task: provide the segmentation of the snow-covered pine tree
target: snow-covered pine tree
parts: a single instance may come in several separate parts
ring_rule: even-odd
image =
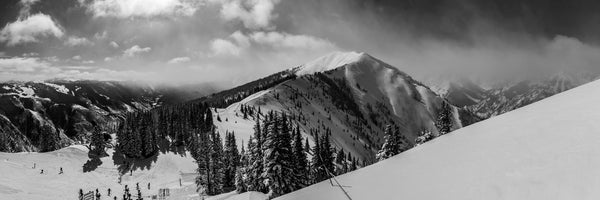
[[[286,115],[282,114],[281,118],[274,117],[272,126],[269,126],[268,131],[269,131],[267,137],[264,142],[264,175],[267,179],[267,184],[271,192],[271,198],[276,197],[296,190],[302,187],[302,184],[300,180],[300,175],[295,173],[296,169],[292,147],[290,143],[291,139],[290,128],[288,124]]]
[[[340,148],[340,149],[336,154],[335,162],[339,167],[336,168],[336,174],[339,175],[347,172],[347,167],[345,163],[345,159],[346,155],[342,148]]]
[[[450,132],[452,127],[452,108],[446,101],[442,101],[442,103],[439,113],[438,111],[438,116],[435,124],[439,131],[440,135],[443,135]]]
[[[321,139],[322,145],[321,150],[322,152],[320,156],[323,160],[323,164],[325,168],[327,175],[326,177],[328,177],[333,174],[329,173],[334,173],[335,167],[334,163],[333,150],[334,150],[331,146],[331,144],[329,138],[331,134],[331,130],[328,128],[325,135],[324,135],[322,141]]]
[[[399,138],[395,130],[393,130],[391,125],[387,125],[389,126],[386,126],[385,131],[384,131],[386,135],[384,136],[385,140],[381,148],[377,154],[375,158],[379,161],[384,160],[395,155],[399,153],[400,149],[399,144]]]
[[[98,126],[96,126],[93,131],[90,143],[90,152],[91,152],[96,155],[101,156],[102,156],[106,155],[105,148],[106,145],[103,134]]]
[[[302,138],[300,133],[300,129],[297,125],[294,131],[293,147],[294,161],[295,162],[294,166],[296,166],[295,171],[296,175],[297,173],[300,180],[299,180],[303,187],[309,184],[308,183],[307,177],[309,176],[308,169],[308,165],[307,154],[303,146],[302,142]]]
[[[210,179],[212,187],[210,191],[206,194],[213,195],[222,193],[223,185],[222,180],[223,182],[223,173],[224,169],[223,162],[223,145],[222,140],[219,134],[213,129],[211,133],[211,148],[209,154],[210,159],[210,163],[209,170],[210,168],[210,173],[213,178]]]
[[[315,145],[314,145],[312,150],[313,156],[311,162],[311,177],[310,175],[311,180],[311,184],[313,184],[321,181],[324,180],[327,175],[324,168],[323,162],[320,155],[322,151],[321,152],[321,148],[322,144],[320,143],[319,136],[315,134],[314,140],[315,138]]]
[[[428,130],[423,130],[415,140],[415,144],[418,145],[422,144],[432,139],[433,139],[433,134]]]
[[[242,193],[247,191],[247,179],[248,159],[249,156],[245,149],[242,141],[241,148],[239,165],[237,171],[236,169],[235,184],[235,188],[238,193]],[[252,141],[252,136],[250,136],[250,141]],[[249,146],[251,146],[251,143],[249,143]]]
[[[196,153],[192,154],[195,158],[196,162],[198,166],[197,171],[198,175],[195,180],[197,187],[197,191],[202,195],[208,195],[209,191],[212,191],[212,183],[211,179],[212,175],[210,172],[210,143],[209,136],[208,132],[200,131],[197,135],[197,141],[195,149]]]
[[[242,193],[247,191],[246,182],[245,184],[244,178],[245,180],[244,176],[245,176],[243,172],[244,168],[240,168],[236,170],[235,177],[235,189],[237,193]]]
[[[311,164],[307,157],[306,175],[305,177],[306,183],[305,181],[306,185],[310,185],[312,180],[311,179]],[[308,156],[311,152],[311,148],[307,137],[305,140],[304,147],[304,153]]]
[[[223,184],[223,188],[224,192],[228,192],[235,189],[235,178],[237,170],[240,160],[240,156],[237,147],[234,134],[232,131],[231,133],[227,132],[226,135],[224,151],[224,158],[223,162],[225,169],[224,168]]]
[[[262,130],[267,128],[268,124],[266,123],[262,125],[265,126],[261,129],[260,119],[257,116],[256,123],[254,129],[254,135],[253,139],[249,143],[248,149],[250,157],[248,157],[249,165],[246,173],[248,180],[247,187],[248,191],[253,191],[266,192],[267,188],[265,187],[263,182],[264,178],[262,175],[263,169],[263,162],[262,139]]]

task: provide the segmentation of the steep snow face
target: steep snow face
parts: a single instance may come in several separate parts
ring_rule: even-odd
[[[271,110],[279,112],[286,112],[301,128],[305,136],[313,140],[315,136],[323,134],[326,128],[330,128],[332,132],[331,142],[338,149],[343,149],[361,160],[372,161],[376,152],[383,142],[383,129],[388,124],[398,125],[409,146],[404,148],[410,148],[421,131],[430,130],[437,136],[438,132],[435,122],[441,110],[444,100],[420,83],[393,67],[364,53],[334,53],[311,62],[298,70],[299,77],[285,82],[252,95],[224,109],[218,109],[217,114],[222,121],[217,121],[215,116],[215,124],[222,135],[226,130],[235,131],[237,136],[246,140],[253,132],[254,121],[252,116],[243,119],[240,110],[240,105],[244,105],[259,108],[265,113]],[[464,114],[462,110],[450,106],[452,128],[456,129],[477,121]]]
[[[400,197],[404,199],[529,199],[533,200],[562,199],[598,199],[600,195],[600,180],[600,154],[600,133],[598,135],[600,115],[600,94],[600,80],[551,97],[530,105],[458,130],[452,133],[438,138],[389,159],[336,178],[353,199],[396,199]],[[303,199],[324,200],[347,199],[339,187],[331,186],[328,180],[278,198],[282,200]]]
[[[474,105],[480,102],[486,98],[488,94],[488,91],[476,84],[469,80],[465,79],[445,79],[442,77],[438,77],[434,80],[429,80],[425,83],[437,94],[445,98],[452,104],[459,107],[470,106]]]
[[[305,64],[298,68],[296,74],[300,76],[302,75],[311,74],[318,72],[322,72],[331,70],[348,64],[357,62],[364,58],[368,56],[364,53],[354,52],[334,52],[329,54],[322,57],[316,59]]]

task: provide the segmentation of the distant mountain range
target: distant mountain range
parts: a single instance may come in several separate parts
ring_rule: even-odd
[[[593,73],[577,73],[563,72],[554,75],[532,80],[528,80],[516,81],[499,85],[486,89],[483,88],[474,83],[464,79],[452,82],[445,82],[438,84],[432,84],[438,94],[442,96],[454,105],[468,109],[482,118],[488,118],[508,112],[573,88],[598,79],[600,75]]]
[[[87,140],[96,127],[100,127],[104,130],[110,130],[115,128],[116,123],[125,112],[129,112],[145,110],[166,104],[178,103],[202,96],[214,90],[208,86],[185,90],[177,88],[165,87],[154,87],[150,85],[125,82],[99,81],[74,81],[54,80],[41,82],[12,82],[0,83],[0,151],[10,152],[27,151],[48,151],[57,149],[74,143],[83,142]]]
[[[261,109],[264,114],[269,111],[286,112],[300,126],[304,136],[312,142],[314,137],[331,128],[333,147],[349,152],[358,159],[371,162],[383,142],[384,128],[388,125],[399,126],[407,149],[415,145],[415,139],[422,134],[430,132],[433,137],[440,136],[440,126],[446,126],[452,131],[493,116],[507,112],[596,79],[595,75],[583,74],[561,74],[537,81],[523,81],[485,89],[467,80],[447,80],[437,84],[424,84],[396,68],[366,53],[350,52],[335,52],[294,68],[288,69],[234,88],[217,92],[216,87],[207,85],[171,86],[156,86],[126,82],[100,81],[71,81],[57,80],[41,82],[12,82],[0,83],[0,151],[10,152],[29,151],[51,151],[74,143],[85,142],[96,127],[109,131],[113,130],[125,112],[141,111],[165,105],[190,101],[208,103],[213,107],[214,123],[223,137],[226,131],[234,131],[240,143],[248,140],[253,133],[254,117],[243,116],[242,108]]]

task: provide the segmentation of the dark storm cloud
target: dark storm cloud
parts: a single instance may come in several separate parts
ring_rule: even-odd
[[[302,1],[283,1],[277,13],[287,13],[276,20],[276,24],[283,29],[306,33],[331,40],[343,49],[365,51],[412,74],[429,73],[445,73],[452,70],[459,74],[467,72],[480,77],[479,71],[514,74],[526,71],[532,74],[552,73],[558,70],[584,68],[598,70],[600,63],[600,54],[597,45],[599,40],[598,36],[600,1],[574,1],[556,0],[552,1],[530,0],[519,1],[513,0],[382,0],[361,1],[357,0],[333,0],[329,1],[306,0]]]
[[[60,30],[63,34],[42,35],[18,45],[8,45],[8,41],[0,43],[0,50],[4,57],[30,57],[35,54],[38,58],[4,60],[6,66],[16,69],[19,63],[37,63],[46,68],[69,66],[88,66],[116,73],[123,71],[140,72],[145,78],[184,81],[204,81],[224,76],[236,83],[242,83],[287,68],[299,65],[331,51],[363,51],[381,59],[411,74],[428,73],[441,73],[449,71],[478,73],[478,71],[519,71],[524,68],[533,73],[558,68],[597,68],[600,63],[599,42],[600,2],[593,1],[539,0],[296,0],[148,0],[141,4],[137,1],[77,0],[25,0],[33,2],[27,11],[33,15],[40,13],[52,19],[57,28],[50,26],[51,30]],[[23,21],[23,3],[18,0],[5,0],[0,2],[0,26]],[[127,54],[133,50],[144,50],[134,54]]]
[[[290,12],[298,11],[297,16],[289,15],[282,17],[289,20],[283,22],[287,23],[303,16],[300,12],[308,13],[312,16],[318,16],[327,19],[350,19],[367,27],[378,28],[385,32],[389,30],[417,37],[434,37],[444,39],[469,40],[469,31],[483,31],[487,28],[492,27],[506,31],[524,33],[552,38],[557,35],[572,37],[587,41],[597,41],[600,32],[597,27],[600,23],[600,1],[586,0],[434,0],[336,0],[328,1],[308,0],[303,2],[292,1],[282,2],[290,6],[282,6]]]

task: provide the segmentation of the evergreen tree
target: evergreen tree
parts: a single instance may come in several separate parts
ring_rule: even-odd
[[[307,137],[305,140],[304,149],[304,150],[306,153],[310,153],[311,150],[308,139]]]
[[[302,187],[302,184],[300,180],[300,175],[295,173],[296,169],[294,165],[294,156],[290,142],[291,138],[289,126],[287,122],[287,118],[284,113],[280,119],[274,118],[271,126],[268,126],[268,135],[264,142],[265,155],[264,160],[264,171],[263,176],[267,177],[267,184],[271,192],[271,197],[276,197],[296,190]]]
[[[212,187],[210,191],[206,194],[213,195],[222,193],[223,185],[223,173],[224,169],[223,162],[223,145],[222,140],[219,134],[213,129],[211,136],[211,148],[209,153],[210,155],[210,165],[209,167],[210,171],[210,175],[214,177],[210,179]]]
[[[98,156],[102,156],[107,155],[105,151],[106,142],[105,142],[104,138],[104,134],[101,132],[99,127],[97,126],[96,126],[94,131],[92,134],[90,145],[90,152]]]
[[[337,173],[335,174],[339,175],[347,172],[347,166],[345,162],[345,159],[346,155],[344,151],[340,148],[341,149],[337,152],[335,160],[336,164],[337,164],[340,166],[336,171]]]
[[[235,179],[235,189],[237,193],[243,193],[247,191],[247,189],[244,176],[243,168],[239,168],[241,169],[236,170]]]
[[[436,127],[437,127],[440,134],[441,135],[443,135],[450,132],[452,127],[452,108],[446,101],[442,101],[442,106],[439,112],[438,113],[438,117],[435,123]]]
[[[254,136],[252,141],[249,141],[249,145],[248,150],[250,152],[249,161],[249,168],[247,169],[248,185],[247,187],[248,191],[257,191],[266,193],[267,189],[264,184],[263,169],[263,160],[262,139],[262,129],[265,129],[268,127],[268,123],[263,124],[264,127],[261,129],[261,125],[257,116],[256,123],[254,130]]]
[[[388,125],[385,130],[386,135],[385,137],[385,141],[375,158],[379,161],[384,160],[388,158],[398,154],[404,151],[408,144],[407,145],[406,139],[402,136],[401,135],[398,127],[394,127],[392,130],[392,127]]]
[[[238,151],[237,146],[233,132],[231,133],[227,133],[226,135],[224,153],[224,158],[223,163],[225,167],[223,184],[224,192],[228,192],[235,189],[235,178],[237,170],[240,160],[240,156]]]
[[[318,135],[314,137],[315,141],[315,145],[313,147],[312,152],[313,154],[311,162],[311,174],[310,179],[311,177],[311,183],[316,183],[326,179],[323,178],[327,177],[327,175],[324,169],[323,160],[322,160],[320,155],[322,151],[321,152],[321,147],[322,145],[319,140],[319,136]]]
[[[212,175],[210,169],[210,156],[209,152],[211,151],[210,144],[211,143],[208,136],[208,132],[201,132],[197,136],[197,140],[195,158],[198,166],[197,171],[198,175],[195,180],[197,187],[197,191],[202,195],[208,195],[212,190],[212,184],[211,177]]]
[[[296,166],[295,171],[295,172],[298,176],[301,179],[299,180],[302,184],[302,186],[304,186],[308,184],[308,182],[307,178],[309,174],[308,171],[308,165],[307,154],[303,146],[302,142],[302,138],[300,132],[300,128],[297,126],[294,132],[293,152],[294,156],[294,162],[295,162],[294,166]]]
[[[329,138],[331,134],[331,130],[327,128],[327,131],[322,140],[321,139],[322,144],[321,151],[322,151],[320,156],[323,160],[323,164],[325,168],[327,176],[325,177],[328,177],[332,175],[331,173],[333,173],[335,168],[334,161],[333,152],[334,154]]]
[[[247,191],[247,179],[248,159],[248,154],[245,150],[244,146],[242,141],[241,148],[239,165],[237,171],[236,169],[235,182],[235,186],[236,190],[238,193],[242,193]],[[252,136],[250,136],[250,141],[252,140]]]

